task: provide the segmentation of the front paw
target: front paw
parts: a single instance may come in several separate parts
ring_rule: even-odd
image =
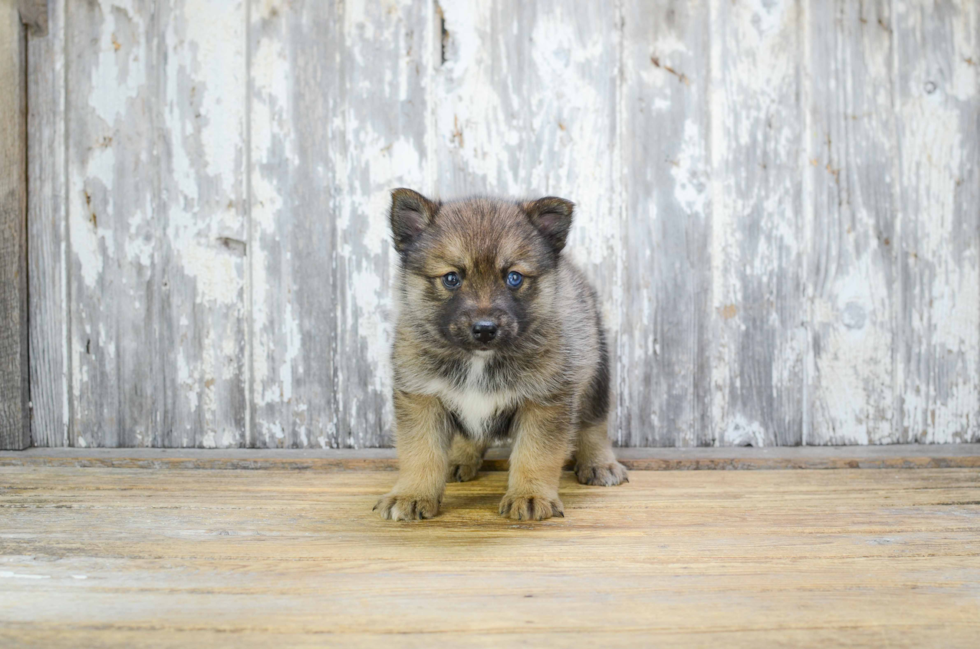
[[[373,509],[378,512],[382,519],[389,520],[421,520],[431,518],[438,514],[441,498],[427,496],[390,492],[378,500]]]
[[[465,482],[474,479],[477,475],[482,463],[482,459],[474,463],[461,463],[450,464],[447,476],[447,481],[458,482]]]
[[[508,492],[501,501],[499,509],[500,514],[515,520],[542,520],[557,516],[564,517],[563,504],[557,495],[551,496],[536,494],[517,494]]]
[[[594,464],[590,463],[584,463],[576,466],[576,477],[581,484],[597,486],[615,486],[625,482],[629,482],[627,471],[623,465],[613,459],[611,462],[598,463]]]

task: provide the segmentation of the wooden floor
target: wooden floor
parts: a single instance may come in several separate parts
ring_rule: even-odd
[[[395,476],[383,471],[330,472],[217,470],[165,470],[7,466],[0,469],[0,647],[94,647],[479,646],[632,647],[643,646],[752,647],[773,646],[980,646],[980,471],[974,469],[660,472],[635,470],[622,488],[581,487],[568,476],[563,481],[564,519],[518,525],[495,514],[506,481],[503,473],[485,473],[472,483],[450,485],[439,518],[417,523],[382,522],[369,510]]]

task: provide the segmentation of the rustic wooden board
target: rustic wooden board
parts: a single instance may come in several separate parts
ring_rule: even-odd
[[[980,605],[975,594],[980,575],[980,483],[975,470],[739,472],[635,472],[631,483],[615,488],[582,487],[567,476],[561,486],[567,517],[540,523],[518,523],[498,517],[495,508],[506,483],[500,472],[448,488],[440,516],[428,522],[398,524],[379,520],[369,507],[392,483],[391,473],[358,471],[314,475],[290,472],[200,471],[161,472],[108,469],[6,468],[0,475],[0,509],[4,523],[0,539],[0,642],[5,646],[355,646],[570,646],[825,646],[972,647],[980,631]]]
[[[335,438],[338,425],[336,379],[338,372],[337,303],[341,293],[335,268],[336,228],[334,216],[339,197],[337,161],[343,161],[343,96],[338,61],[342,51],[342,7],[332,2],[306,2],[287,8],[278,3],[249,2],[249,232],[248,237],[250,340],[248,353],[250,418],[247,445],[261,447],[304,446],[321,438]]]
[[[623,6],[622,168],[625,222],[619,255],[623,259],[622,288],[627,309],[619,319],[622,328],[619,351],[618,440],[626,446],[708,446],[718,441],[712,425],[712,394],[710,358],[711,224],[709,137],[709,15],[707,2],[655,3],[634,0]]]
[[[808,50],[804,53],[811,82],[808,88],[809,131],[805,184],[807,287],[812,352],[808,380],[810,419],[805,441],[809,444],[860,444],[896,442],[904,439],[899,430],[900,416],[895,419],[894,358],[899,351],[894,331],[897,250],[894,219],[899,207],[898,141],[893,107],[894,88],[892,63],[896,44],[890,2],[855,3],[842,1],[810,3],[806,23]]]
[[[370,446],[387,443],[391,422],[389,353],[391,336],[390,265],[392,261],[386,216],[392,188],[403,185],[425,188],[428,153],[426,76],[430,68],[431,6],[405,1],[384,4],[307,2],[289,6],[256,1],[252,7],[251,114],[251,277],[253,422],[251,444],[259,447]]]
[[[31,433],[34,446],[68,446],[71,415],[69,392],[70,383],[69,324],[71,305],[69,299],[68,266],[69,242],[68,237],[65,153],[66,117],[65,0],[49,0],[48,4],[48,31],[46,35],[28,34],[28,89],[29,103],[28,157],[30,186],[28,196],[30,359],[32,414]]]
[[[247,196],[246,191],[247,85],[247,8],[243,2],[230,4],[224,0],[165,3],[155,10],[159,88],[157,138],[160,174],[157,184],[156,217],[165,227],[153,263],[160,268],[160,279],[151,298],[159,303],[158,335],[161,339],[162,403],[153,405],[158,437],[132,440],[132,445],[219,447],[246,446],[246,310]]]
[[[0,129],[0,449],[22,449],[30,446],[30,411],[28,342],[27,241],[26,212],[27,195],[26,38],[18,10],[18,2],[5,0],[0,5]]]
[[[68,140],[68,219],[71,248],[71,295],[72,445],[81,446],[244,446],[245,402],[244,376],[245,316],[244,303],[245,35],[245,7],[229,8],[225,2],[126,6],[107,3],[69,4],[67,52]]]
[[[902,204],[896,214],[896,237],[899,248],[897,284],[900,300],[896,307],[897,360],[895,393],[901,412],[901,441],[947,442],[977,440],[980,436],[980,236],[980,129],[978,105],[980,64],[980,5],[965,0],[938,5],[923,1],[908,3],[906,10],[895,15],[893,29],[900,46],[894,61],[899,147],[898,166]]]
[[[710,5],[710,72],[711,225],[712,307],[705,316],[711,318],[709,357],[712,377],[712,417],[716,442],[723,445],[792,445],[802,443],[806,400],[804,375],[807,347],[803,265],[802,164],[801,148],[805,131],[800,96],[804,83],[800,34],[805,24],[800,5],[794,2],[743,3],[715,0]]]
[[[932,3],[694,0],[621,3],[352,1],[68,2],[51,2],[49,34],[30,38],[30,223],[33,438],[39,445],[307,448],[369,447],[390,444],[391,253],[385,220],[389,188],[406,185],[442,198],[474,193],[565,195],[579,205],[569,251],[598,285],[610,338],[615,396],[610,432],[620,446],[786,445],[980,441],[980,160],[977,5],[966,0]]]
[[[65,23],[72,26],[65,36],[67,129],[66,140],[68,237],[70,242],[69,279],[72,420],[68,443],[79,446],[125,446],[128,442],[161,432],[153,418],[155,402],[162,406],[163,351],[158,327],[160,312],[154,291],[161,283],[154,262],[164,244],[156,211],[155,129],[159,121],[155,109],[159,99],[153,14],[146,5],[128,9],[99,3],[66,3]],[[131,259],[124,243],[140,244]]]

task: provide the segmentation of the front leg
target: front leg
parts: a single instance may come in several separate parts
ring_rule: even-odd
[[[569,453],[572,433],[570,419],[571,407],[563,402],[553,405],[544,406],[533,403],[526,404],[517,414],[514,427],[515,442],[510,459],[508,489],[500,504],[499,514],[518,520],[541,520],[556,516],[564,516],[563,505],[557,494],[562,467]]]
[[[383,519],[396,520],[426,519],[435,516],[438,512],[445,487],[450,429],[449,416],[438,398],[428,395],[416,395],[395,391],[394,404],[396,423],[396,443],[400,465],[398,479],[392,490],[378,501],[374,507]]]

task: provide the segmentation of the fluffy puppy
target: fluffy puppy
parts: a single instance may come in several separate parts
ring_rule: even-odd
[[[488,443],[499,437],[513,438],[508,488],[499,506],[499,514],[518,520],[538,520],[565,515],[558,491],[561,469],[569,454],[574,452],[577,478],[583,484],[611,486],[628,480],[625,468],[616,461],[607,434],[610,379],[608,353],[595,293],[581,272],[561,254],[572,222],[573,202],[555,197],[519,202],[482,198],[440,203],[407,189],[393,190],[390,223],[400,261],[396,292],[399,309],[393,353],[396,438],[401,470],[395,487],[374,505],[382,518],[394,520],[426,519],[437,515],[447,480],[465,481],[476,476]]]

